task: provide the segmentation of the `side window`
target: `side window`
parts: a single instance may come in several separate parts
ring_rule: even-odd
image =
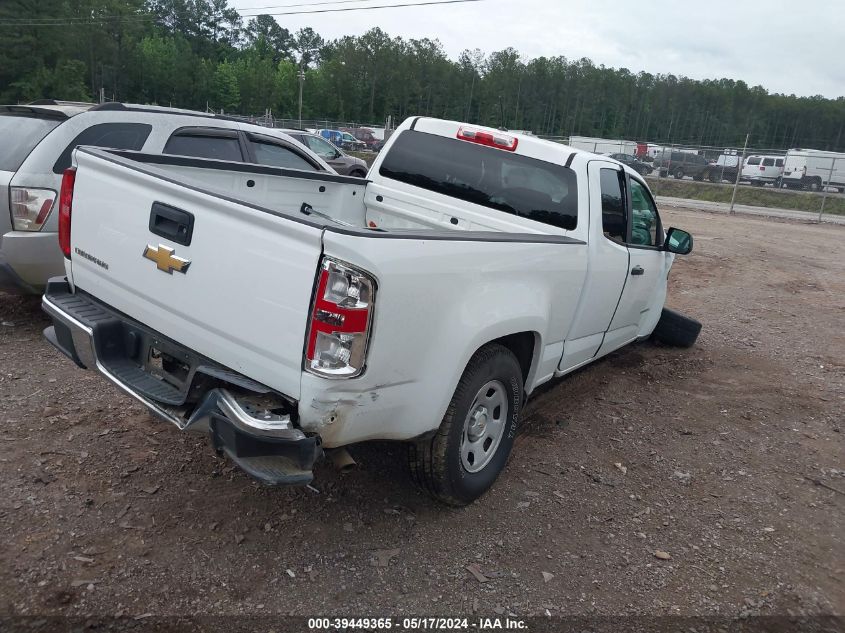
[[[775,165],[777,167],[783,167],[784,163],[783,159],[778,158],[777,160],[776,158]]]
[[[755,166],[760,165],[761,160],[760,157],[752,157],[748,159],[746,164],[749,165]]]
[[[621,179],[621,172],[607,168],[601,168],[600,173],[601,199],[602,209],[602,224],[604,235],[613,241],[626,242],[627,222]]]
[[[190,129],[175,132],[168,141],[163,151],[164,154],[170,154],[228,161],[242,162],[243,158],[237,133],[229,130],[197,129]]]
[[[86,129],[76,136],[60,155],[53,168],[53,173],[60,174],[71,165],[71,156],[73,151],[77,146],[84,145],[108,148],[130,150],[141,150],[152,129],[152,125],[133,123],[103,123],[93,125]]]
[[[309,135],[305,137],[305,144],[313,151],[322,158],[327,160],[336,158],[337,152],[331,144],[319,137]]]
[[[314,171],[318,168],[309,162],[290,148],[277,144],[253,139],[251,142],[257,164],[286,168]]]
[[[763,166],[765,166],[769,167],[774,166],[774,159],[770,158],[765,158],[763,161]]]
[[[630,244],[635,245],[656,247],[662,245],[662,236],[659,217],[654,203],[646,188],[636,180],[631,179],[631,210],[632,224]]]

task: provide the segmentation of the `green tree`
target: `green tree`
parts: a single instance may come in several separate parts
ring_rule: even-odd
[[[236,65],[224,60],[216,66],[213,77],[212,95],[210,101],[211,106],[217,111],[221,110],[228,111],[236,110],[239,106],[241,101],[238,73]]]

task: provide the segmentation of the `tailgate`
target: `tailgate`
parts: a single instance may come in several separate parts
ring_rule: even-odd
[[[97,151],[76,151],[78,169],[74,191],[71,230],[72,280],[75,286],[178,343],[293,398],[299,398],[303,347],[313,284],[321,252],[321,228],[216,196],[161,177],[166,172],[122,158],[105,158]],[[190,217],[193,224],[189,240],[184,236],[169,239],[151,232],[151,215],[166,232]]]

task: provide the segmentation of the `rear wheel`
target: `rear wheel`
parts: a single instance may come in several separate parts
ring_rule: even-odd
[[[685,316],[676,311],[667,308],[663,308],[660,319],[652,335],[657,340],[665,344],[680,347],[691,347],[695,343],[703,325],[697,320]]]
[[[523,394],[522,370],[514,354],[502,345],[492,343],[482,348],[473,356],[463,374],[439,428],[431,438],[411,444],[409,450],[409,463],[412,477],[421,488],[437,500],[449,505],[462,506],[469,504],[490,488],[504,467],[510,454],[518,426]]]
[[[808,183],[807,187],[810,191],[817,192],[823,189],[821,181],[819,178],[814,178]]]
[[[683,169],[681,168],[677,168],[674,172],[674,177],[677,179],[681,179],[684,177],[685,173]]]
[[[720,178],[718,173],[714,171],[711,171],[708,176],[708,180],[712,183],[717,183],[721,182],[721,178]]]
[[[354,170],[349,173],[349,176],[353,177],[362,178],[366,176],[365,172],[364,172],[360,170]]]

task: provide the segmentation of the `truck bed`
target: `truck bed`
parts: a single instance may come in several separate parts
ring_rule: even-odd
[[[562,235],[440,229],[376,230],[365,228],[366,211],[363,202],[366,181],[327,174],[170,156],[81,148],[76,152],[77,176],[73,202],[69,281],[97,301],[194,352],[298,402],[302,427],[320,432],[328,446],[389,434],[390,418],[409,402],[445,399],[396,429],[397,439],[435,427],[474,341],[466,341],[467,330],[484,337],[516,331],[536,332],[544,349],[531,375],[532,382],[554,374],[586,273],[585,243]],[[303,347],[318,264],[322,256],[331,256],[370,271],[379,285],[366,373],[349,385],[350,381],[328,381],[303,372]],[[191,239],[178,241],[153,230],[158,208],[188,213],[192,219]],[[418,348],[414,359],[396,357],[396,349],[406,349],[408,337],[432,343]],[[365,412],[350,402],[365,392],[373,399]],[[167,268],[170,256],[188,263],[182,270]],[[455,357],[441,358],[432,350],[447,350]],[[163,268],[152,252],[166,255]],[[413,298],[428,297],[421,307]]]

